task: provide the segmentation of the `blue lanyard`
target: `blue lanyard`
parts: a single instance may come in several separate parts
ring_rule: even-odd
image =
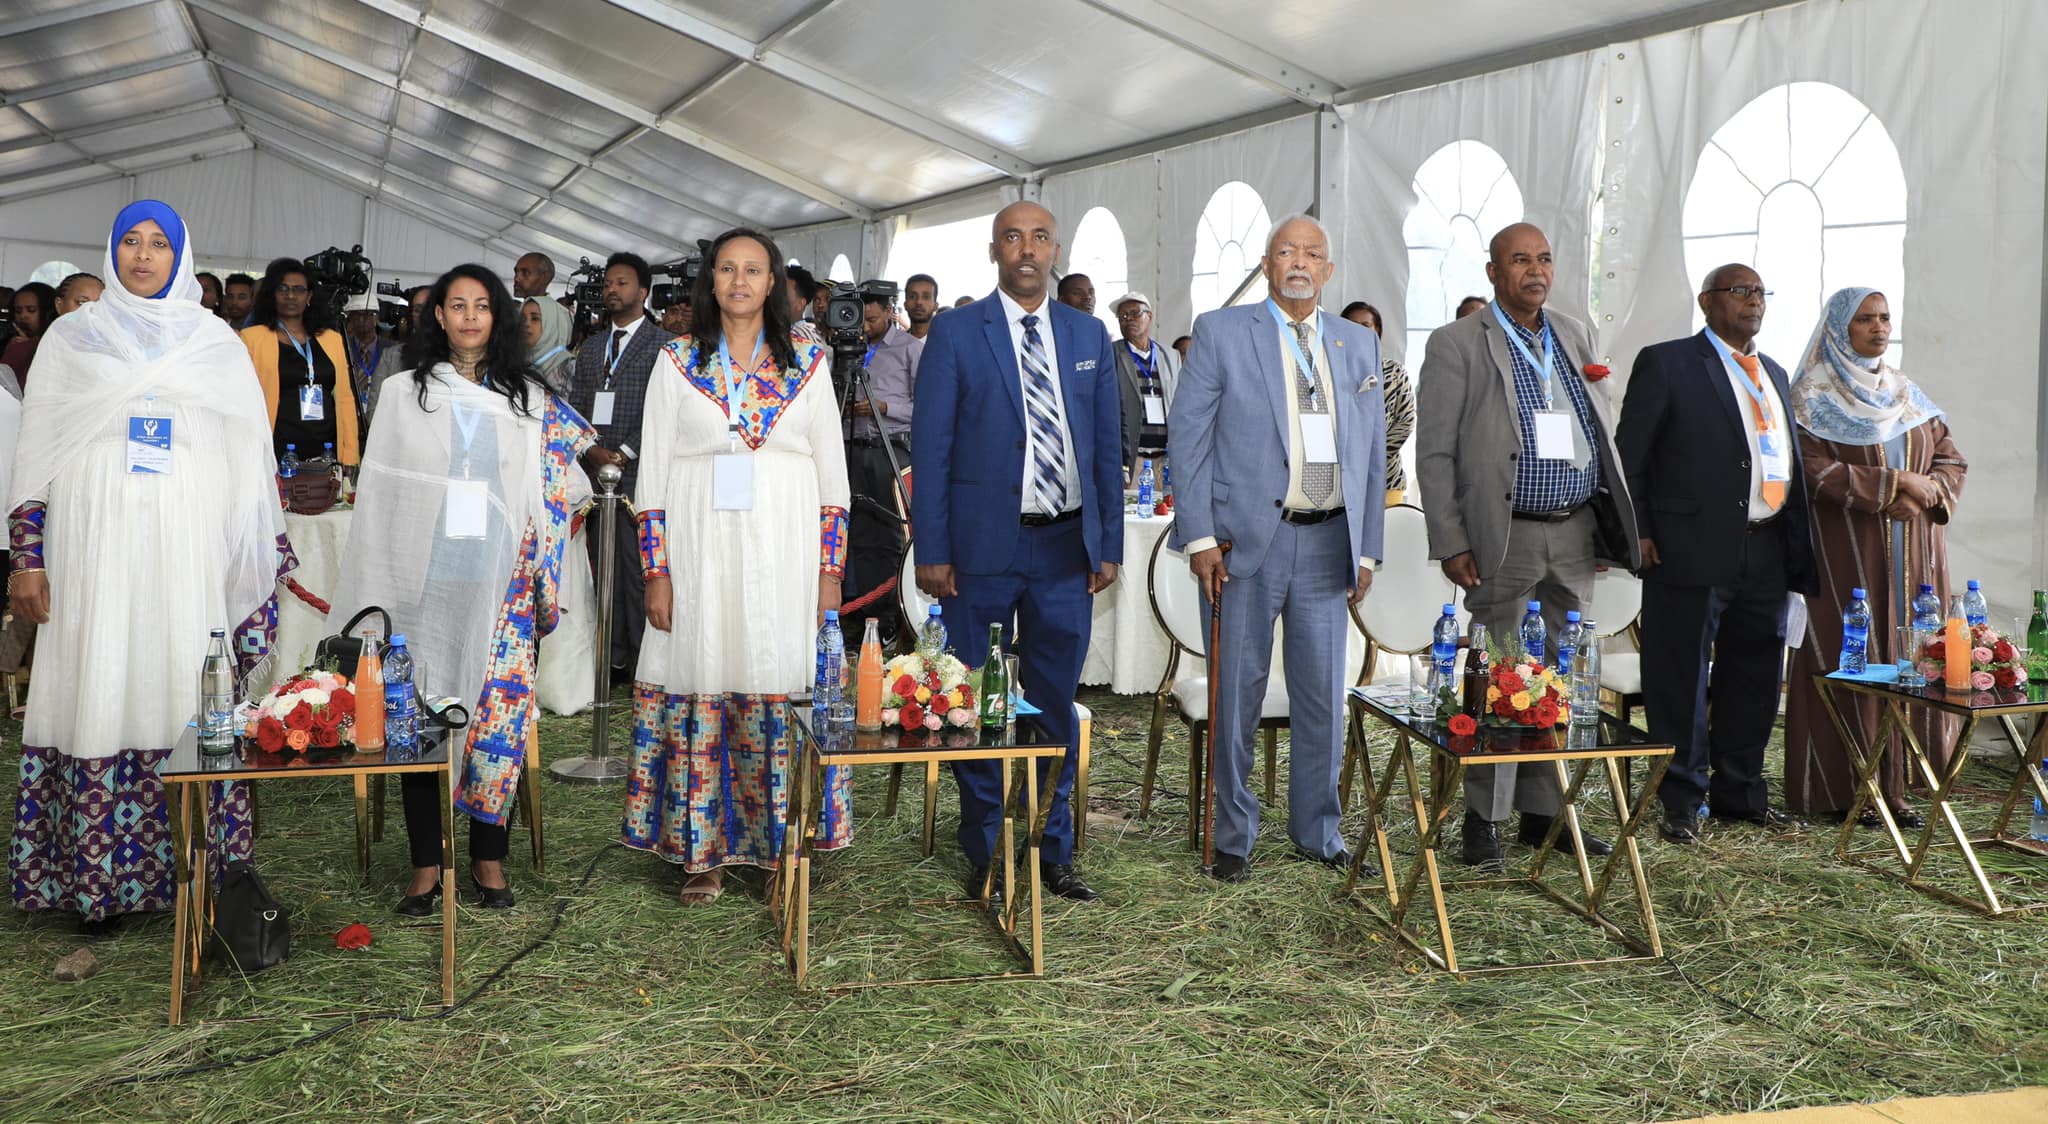
[[[1525,343],[1496,300],[1490,304],[1491,311],[1503,329],[1509,343],[1519,351],[1524,359],[1537,373],[1544,391],[1547,408],[1555,408],[1555,391],[1553,373],[1554,353],[1552,347],[1552,332],[1546,317],[1537,341],[1542,356],[1540,362]]]
[[[306,369],[306,385],[315,386],[316,376],[314,365],[312,345],[310,339],[303,342],[297,339],[291,332],[280,325],[279,331],[301,357]]]
[[[1756,405],[1756,417],[1762,420],[1758,426],[1760,431],[1766,428],[1775,429],[1777,424],[1777,416],[1761,386],[1762,369],[1759,357],[1759,379],[1752,380],[1736,361],[1732,348],[1710,331],[1708,335],[1723,360],[1724,368],[1730,368],[1741,377],[1736,380]]]
[[[878,343],[870,343],[866,350],[863,361],[863,366],[865,367],[871,364],[874,357],[880,346]]]
[[[358,362],[354,363],[356,369],[367,375],[373,374],[381,358],[381,354],[385,344],[380,340],[374,346],[367,365]],[[352,360],[360,360],[362,354],[361,349],[350,339],[348,345]]]
[[[1302,350],[1298,336],[1288,326],[1289,320],[1269,296],[1268,306],[1282,327],[1282,334],[1298,362],[1298,371],[1308,388],[1312,403],[1319,390],[1316,368],[1309,355]],[[1318,309],[1315,324],[1314,348],[1319,353],[1323,347],[1323,330]]]
[[[734,360],[729,347],[729,342],[721,333],[720,346],[721,358],[726,369],[727,381],[728,428],[730,437],[736,440],[738,436],[747,381],[751,379],[751,373],[743,373]],[[752,353],[758,360],[763,344],[764,332],[757,331]]]
[[[545,365],[556,356],[566,353],[567,348],[562,345],[558,345],[532,361],[537,368]]]
[[[637,329],[639,321],[637,319],[632,327],[624,328],[614,327],[610,330],[614,333],[610,339],[617,340],[617,353],[612,356],[608,365],[602,389],[609,390],[619,363],[623,358]],[[619,339],[616,335],[620,330],[628,333],[625,339]]]
[[[1145,383],[1150,384],[1156,382],[1157,378],[1156,368],[1153,357],[1155,353],[1151,348],[1142,354],[1126,340],[1126,347],[1129,351],[1135,364],[1139,369]],[[1154,342],[1153,349],[1157,346]]]

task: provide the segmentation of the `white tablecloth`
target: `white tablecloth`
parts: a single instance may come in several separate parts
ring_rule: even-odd
[[[318,515],[285,514],[285,530],[299,564],[289,576],[313,596],[329,602],[334,595],[352,523],[352,508],[335,508]],[[278,587],[278,630],[274,645],[273,686],[309,666],[319,641],[328,633],[325,613],[308,605],[281,582]],[[347,675],[354,669],[343,669]]]
[[[1167,664],[1171,643],[1153,616],[1148,590],[1148,568],[1155,545],[1172,525],[1172,517],[1125,516],[1123,562],[1117,582],[1095,597],[1092,612],[1092,633],[1080,681],[1087,685],[1108,685],[1116,694],[1148,694],[1157,688]],[[1169,553],[1162,556],[1161,564],[1187,565],[1181,555]]]

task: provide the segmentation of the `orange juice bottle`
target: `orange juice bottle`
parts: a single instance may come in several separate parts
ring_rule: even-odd
[[[1961,596],[1953,596],[1951,600],[1946,620],[1944,633],[1945,666],[1944,670],[1946,691],[1966,694],[1970,690],[1972,665],[1971,654],[1972,634],[1965,620],[1965,613]]]
[[[872,731],[881,729],[883,660],[877,620],[870,618],[865,623],[864,636],[860,647],[856,680],[856,729]]]
[[[357,748],[363,750],[379,750],[385,747],[384,693],[378,644],[373,634],[367,632],[361,637],[362,648],[352,685],[356,701],[354,737]]]

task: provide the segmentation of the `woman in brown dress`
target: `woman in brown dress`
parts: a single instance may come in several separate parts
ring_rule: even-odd
[[[1805,813],[1843,815],[1855,799],[1855,765],[1819,698],[1812,676],[1834,670],[1840,658],[1843,612],[1852,587],[1865,587],[1871,612],[1870,660],[1894,659],[1894,627],[1911,623],[1911,601],[1920,584],[1931,584],[1945,606],[1949,588],[1944,530],[1960,497],[1967,469],[1940,411],[1913,382],[1883,360],[1891,335],[1891,315],[1884,293],[1855,287],[1832,295],[1790,391],[1792,411],[1800,426],[1802,461],[1812,505],[1812,531],[1822,590],[1808,598],[1808,624],[1792,664],[1785,730],[1785,798],[1788,808]],[[1924,821],[1904,803],[1908,785],[1903,747],[1894,735],[1879,773],[1882,792],[1902,827],[1920,827]],[[1929,714],[1915,717],[1914,734],[1940,767],[1954,733],[1953,720]],[[1877,700],[1838,698],[1845,721],[1863,738],[1874,736],[1880,716]],[[1874,808],[1860,817],[1867,828],[1879,825]]]

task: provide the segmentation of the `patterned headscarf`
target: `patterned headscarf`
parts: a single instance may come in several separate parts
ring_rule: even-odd
[[[1791,410],[1803,429],[1831,442],[1853,445],[1880,445],[1942,413],[1915,384],[1881,358],[1864,358],[1849,345],[1848,327],[1865,299],[1880,291],[1868,288],[1846,288],[1832,294],[1807,348],[1799,375],[1790,386]]]

